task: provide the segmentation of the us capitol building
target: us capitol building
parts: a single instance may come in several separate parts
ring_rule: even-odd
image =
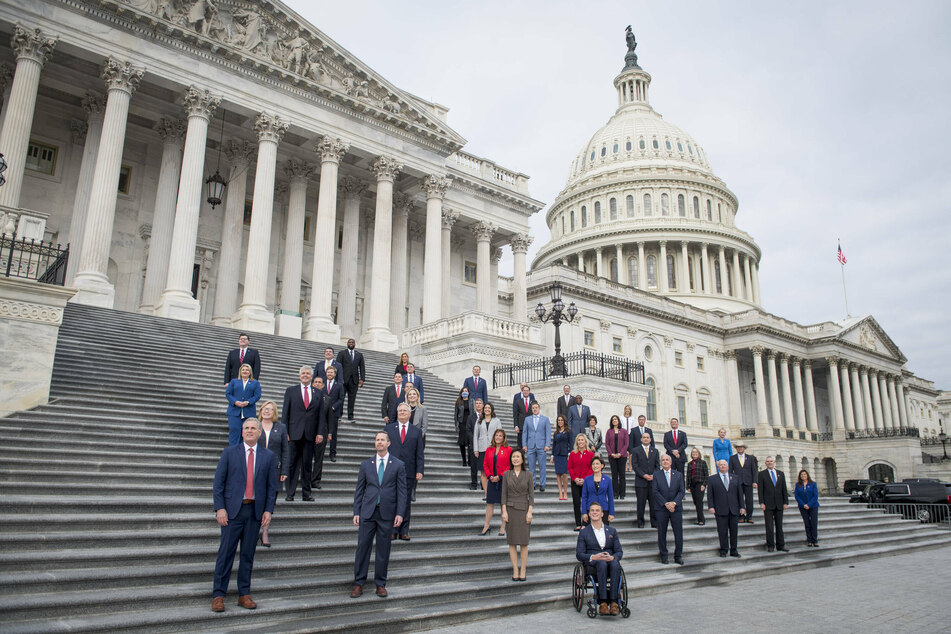
[[[0,231],[71,246],[65,284],[75,302],[332,343],[355,337],[362,348],[408,352],[418,364],[456,383],[477,363],[489,368],[553,354],[555,332],[532,312],[557,281],[578,317],[561,327],[562,349],[633,358],[645,364],[643,384],[580,376],[532,383],[536,396],[551,409],[565,381],[584,396],[603,424],[628,403],[660,432],[673,415],[707,458],[720,426],[760,455],[773,454],[790,473],[806,466],[824,487],[839,487],[845,477],[930,475],[918,436],[933,437],[950,399],[904,367],[907,359],[872,317],[801,325],[763,311],[759,283],[760,247],[738,225],[739,199],[713,171],[707,153],[690,135],[663,119],[649,104],[650,75],[639,66],[631,31],[623,68],[614,80],[618,111],[581,149],[570,166],[567,184],[545,213],[552,238],[528,266],[529,218],[545,206],[528,194],[528,176],[464,151],[466,140],[447,124],[448,108],[401,90],[279,1],[215,0],[0,0],[0,87],[3,99],[0,149],[9,165],[0,195]],[[513,277],[499,277],[497,265],[505,249],[513,253]],[[493,393],[508,402],[516,389],[506,386]]]

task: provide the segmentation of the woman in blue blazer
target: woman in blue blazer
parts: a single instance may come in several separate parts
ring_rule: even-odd
[[[732,444],[730,440],[726,438],[726,431],[724,428],[720,428],[718,432],[718,438],[713,441],[713,445],[714,465],[720,460],[726,460],[728,463],[733,452]]]
[[[261,397],[261,390],[259,382],[253,379],[251,365],[243,364],[239,370],[239,378],[231,380],[226,389],[226,397],[229,403],[227,412],[229,425],[229,445],[235,445],[241,443],[241,428],[243,419],[256,416],[255,405]]]
[[[806,536],[806,545],[812,547],[818,547],[817,533],[819,500],[817,484],[812,480],[807,470],[803,469],[799,473],[794,493],[805,526]]]
[[[610,477],[603,475],[604,460],[596,455],[591,461],[592,475],[586,477],[582,485],[581,506],[582,518],[586,525],[589,521],[587,514],[590,504],[596,501],[600,504],[607,515],[606,523],[613,522],[615,510],[614,503],[613,485]]]

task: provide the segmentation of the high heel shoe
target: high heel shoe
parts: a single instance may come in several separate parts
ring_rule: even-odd
[[[260,538],[261,545],[266,548],[270,548],[271,547],[271,543],[269,542],[265,542],[264,539],[263,534]]]
[[[483,531],[479,534],[482,536],[486,536],[488,533],[490,529],[490,527],[485,527]]]

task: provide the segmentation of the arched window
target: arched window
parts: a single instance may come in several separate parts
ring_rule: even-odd
[[[708,199],[706,202],[706,209],[707,219],[708,221],[712,221],[712,210],[711,201]]]
[[[693,198],[693,209],[694,217],[698,219],[700,218],[700,206],[699,199],[696,195]]]
[[[618,143],[614,143],[613,146],[613,153],[617,154],[619,150],[619,146]]]
[[[607,149],[606,147],[602,147],[601,150],[601,156],[603,157],[606,155]]]
[[[576,230],[575,211],[571,209],[570,214],[570,229],[572,232]]]
[[[672,148],[669,138],[666,140],[665,141],[665,146],[667,150],[671,150]]]
[[[601,217],[601,205],[599,201],[596,201],[594,205],[594,220],[596,224],[601,222],[602,218]]]
[[[642,138],[640,139],[639,140],[639,149],[643,150],[646,148],[646,144],[644,139]]]
[[[626,143],[626,151],[631,151],[632,149],[632,144],[630,140],[629,139]]]
[[[678,194],[678,213],[680,217],[685,217],[686,213],[685,204],[685,198],[683,194]]]
[[[565,218],[564,214],[562,214],[561,219],[561,234],[564,235],[565,233]]]
[[[581,209],[581,224],[582,228],[587,227],[587,213],[586,206],[582,206]]]
[[[674,256],[671,254],[667,254],[667,276],[668,288],[673,289],[677,287],[676,280],[676,269],[674,260]]]
[[[694,272],[693,267],[694,261],[692,256],[688,256],[688,264],[689,286],[690,289],[694,289],[695,285],[694,276]]]
[[[722,294],[721,272],[719,260],[715,260],[714,262],[715,284],[716,292]]]
[[[654,150],[659,149],[659,143],[657,139],[655,137],[652,141],[652,146]]]
[[[718,222],[722,222],[722,218],[721,205],[719,202],[717,208],[718,212],[717,214]]]
[[[619,282],[618,271],[618,262],[616,258],[612,258],[610,262],[610,278],[612,282]]]
[[[683,152],[683,146],[681,142],[679,140],[677,143],[678,151]]]
[[[635,288],[639,287],[639,279],[638,260],[635,256],[628,259],[628,276],[629,284]]]
[[[648,390],[647,399],[647,404],[645,416],[650,421],[657,421],[656,402],[657,404],[656,386],[655,381],[651,378],[646,378],[646,385]]]
[[[617,220],[618,218],[617,202],[615,198],[611,198],[609,201],[610,216],[610,220]]]
[[[652,201],[651,194],[645,193],[643,197],[643,211],[645,216],[652,216]]]
[[[661,197],[661,201],[662,215],[667,217],[669,214],[669,197],[667,193],[663,193]]]
[[[628,195],[626,198],[627,217],[634,217],[635,215],[634,199],[632,195]]]
[[[656,259],[654,255],[649,255],[646,260],[647,270],[647,280],[648,288],[655,289],[657,288],[657,274]]]

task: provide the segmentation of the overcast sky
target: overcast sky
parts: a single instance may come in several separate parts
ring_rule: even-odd
[[[851,315],[873,315],[908,358],[908,369],[951,390],[951,271],[947,265],[951,237],[951,2],[808,2],[792,3],[681,1],[675,3],[522,1],[442,2],[349,0],[343,3],[288,0],[291,6],[318,28],[400,88],[449,107],[448,123],[468,140],[466,150],[528,175],[531,195],[550,206],[565,183],[571,160],[617,108],[613,79],[623,67],[625,25],[634,25],[640,65],[652,75],[651,104],[664,118],[687,131],[704,147],[715,172],[739,198],[737,226],[752,235],[763,251],[760,276],[764,309],[802,324],[841,319],[846,313],[835,241],[841,238]],[[531,219],[535,251],[549,239],[543,210]]]

